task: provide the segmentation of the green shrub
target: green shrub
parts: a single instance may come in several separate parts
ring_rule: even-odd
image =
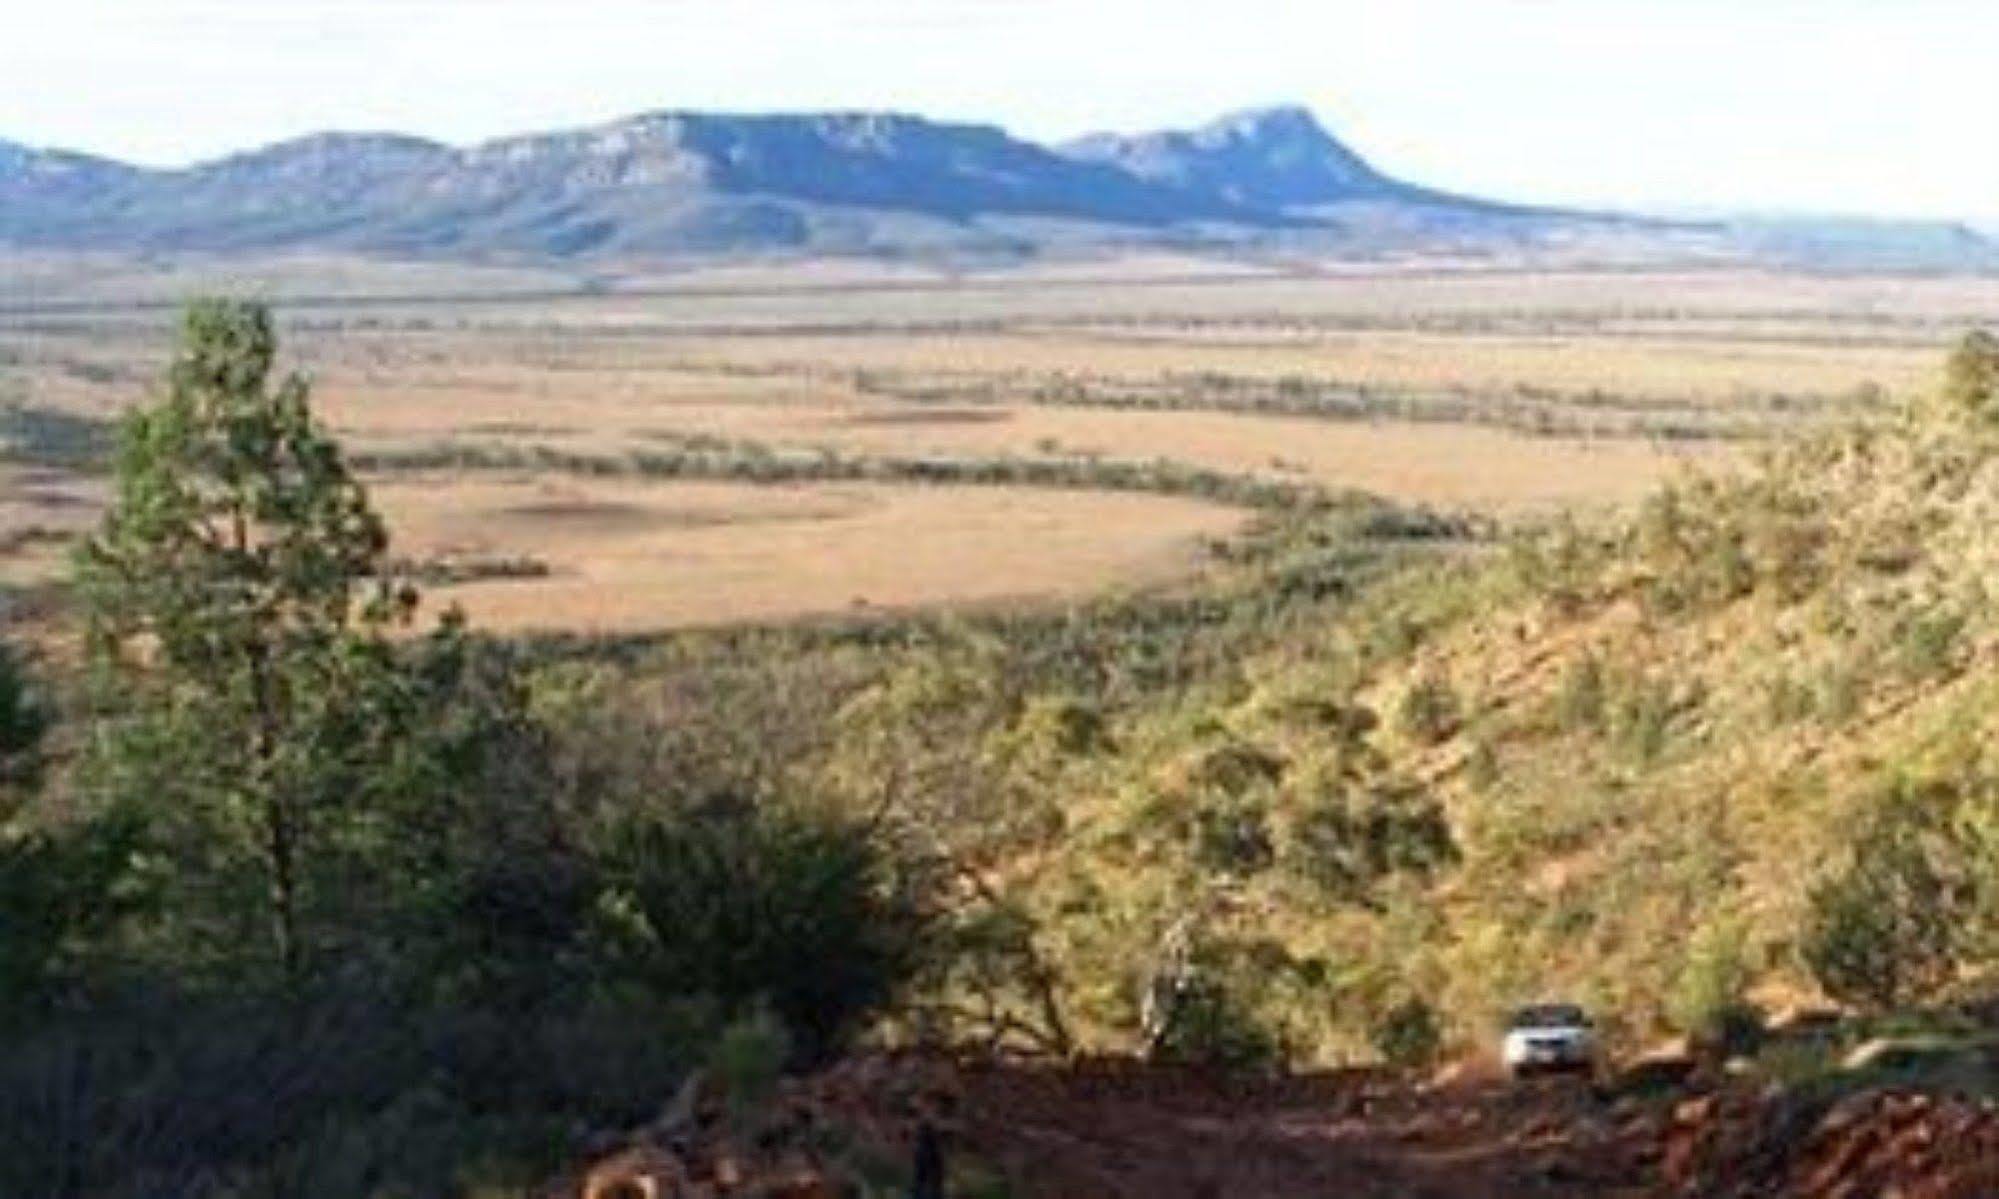
[[[571,1006],[500,1010],[412,1008],[354,978],[296,1003],[275,1002],[268,996],[195,996],[145,988],[97,997],[90,1010],[46,1019],[32,1034],[0,1040],[0,1194],[131,1199],[285,1196],[314,1199],[417,1195],[523,1194],[573,1159],[577,1129],[627,1127],[649,1117],[714,1039],[718,1027],[707,1012],[603,995]]]
[[[1456,862],[1459,854],[1446,814],[1432,796],[1382,780],[1357,780],[1328,789],[1291,821],[1281,857],[1286,870],[1326,901],[1343,904],[1364,900],[1380,882],[1396,873],[1422,877]]]
[[[1206,870],[1242,877],[1259,873],[1270,866],[1275,856],[1265,804],[1257,800],[1223,798],[1204,804],[1194,815],[1192,851],[1195,862]]]
[[[1259,1022],[1250,1007],[1221,980],[1208,973],[1198,973],[1186,983],[1176,998],[1172,1017],[1151,1049],[1155,1060],[1233,1071],[1252,1071],[1276,1066],[1285,1058],[1280,1040]]]
[[[1957,412],[1975,419],[1989,421],[1999,415],[1999,339],[1982,330],[1975,330],[1963,336],[1947,361],[1944,395],[1949,406]]]
[[[1396,712],[1398,728],[1404,736],[1420,744],[1435,745],[1450,737],[1459,727],[1461,713],[1458,697],[1447,681],[1434,677],[1426,676],[1417,680],[1404,692]]]
[[[14,651],[5,642],[0,642],[0,826],[10,814],[10,796],[18,795],[36,782],[41,768],[40,743],[52,720],[47,704],[32,684]]]
[[[1779,673],[1766,681],[1764,686],[1765,716],[1771,725],[1780,727],[1790,725],[1809,718],[1813,715],[1817,706],[1817,698],[1811,689],[1788,674]]]
[[[124,820],[105,819],[54,831],[39,831],[0,837],[0,962],[0,1033],[38,1016],[57,1001],[125,916],[142,903],[130,863],[141,845],[137,828]]]
[[[1744,994],[1755,974],[1747,943],[1747,926],[1741,919],[1724,916],[1709,919],[1695,928],[1666,1005],[1668,1018],[1683,1032],[1700,1041],[1732,1052],[1752,1049],[1762,1022],[1744,1002]]]
[[[766,1009],[753,1008],[723,1029],[707,1059],[706,1067],[735,1111],[742,1112],[752,1110],[769,1098],[792,1052],[790,1037],[781,1021]]]
[[[1475,742],[1465,761],[1465,779],[1469,786],[1480,792],[1489,790],[1499,782],[1502,776],[1502,769],[1496,753],[1489,742],[1481,738]]]
[[[1750,1056],[1760,1052],[1768,1039],[1768,1025],[1763,1012],[1752,1004],[1739,1002],[1726,1005],[1713,1014],[1702,1037],[1724,1058],[1737,1058]]]
[[[1442,1047],[1442,1030],[1436,1012],[1429,1003],[1418,997],[1410,997],[1383,1013],[1374,1023],[1369,1036],[1376,1052],[1389,1064],[1403,1069],[1423,1069],[1434,1063]]]
[[[1673,708],[1671,691],[1662,681],[1642,680],[1633,685],[1617,706],[1616,719],[1618,738],[1623,750],[1642,763],[1649,763],[1658,758],[1665,748],[1670,730]]]
[[[1901,623],[1896,632],[1896,647],[1902,672],[1913,682],[1938,677],[1950,668],[1966,622],[1964,614],[1944,609],[1936,609],[1909,618]]]
[[[1844,723],[1858,714],[1863,698],[1861,673],[1850,664],[1841,663],[1828,668],[1819,680],[1817,706],[1826,721],[1837,724]]]
[[[1926,813],[1894,801],[1858,838],[1849,864],[1811,889],[1801,955],[1826,993],[1839,1000],[1879,1011],[1935,997],[1957,973],[1961,945],[1976,898],[1975,885],[1955,870],[1960,845]]]
[[[5,642],[0,642],[0,914],[0,1033],[45,1013],[138,900],[131,863],[139,848],[138,828],[128,820],[108,818],[79,819],[59,828],[14,827],[15,808],[29,797],[43,775],[42,742],[53,716]]]
[[[606,898],[617,971],[665,996],[707,996],[732,1015],[745,1015],[764,1003],[795,1037],[801,1060],[816,1060],[836,1049],[866,1018],[882,1009],[919,965],[926,927],[920,907],[866,828],[779,809],[716,804],[677,816],[633,821],[616,835],[605,856]]]
[[[1605,723],[1607,702],[1607,688],[1602,664],[1594,654],[1588,653],[1572,662],[1563,680],[1555,705],[1561,726],[1571,731],[1601,731]]]

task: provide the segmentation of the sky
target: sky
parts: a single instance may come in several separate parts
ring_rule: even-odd
[[[1660,211],[1801,211],[1968,218],[1999,226],[1999,0],[382,0],[0,0],[0,137],[173,166],[320,129],[394,129],[454,142],[587,123],[663,107],[753,111],[879,107],[998,124],[1033,139],[1199,123],[1231,108],[1300,102],[1379,168],[1420,183],[1504,199]]]

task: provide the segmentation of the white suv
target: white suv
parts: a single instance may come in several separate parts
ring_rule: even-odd
[[[1516,1079],[1544,1072],[1593,1073],[1596,1060],[1596,1042],[1591,1022],[1580,1006],[1555,1003],[1528,1006],[1514,1013],[1508,1024],[1501,1046],[1502,1060],[1509,1074]]]

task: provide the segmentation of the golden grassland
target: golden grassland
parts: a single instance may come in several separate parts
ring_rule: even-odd
[[[318,409],[357,448],[389,451],[452,443],[623,455],[691,437],[878,457],[1159,459],[1234,474],[1368,491],[1402,502],[1513,515],[1629,503],[1686,460],[1740,452],[1740,413],[1787,420],[1868,395],[1891,398],[1926,385],[1941,344],[1973,322],[1999,322],[1999,280],[1798,277],[1742,272],[1615,273],[1365,272],[1161,257],[1121,264],[1077,263],[974,276],[834,264],[641,273],[585,280],[559,272],[287,260],[269,264],[0,261],[15,301],[0,307],[0,402],[103,420],[146,394],[167,351],[175,290],[223,285],[278,297],[289,359],[315,377]],[[447,590],[500,628],[567,624],[617,630],[888,606],[1069,594],[1186,565],[1194,537],[1230,529],[1240,514],[1166,497],[877,486],[803,487],[429,477],[382,479],[380,493],[410,558],[476,542],[481,553],[546,558],[548,576],[455,583]],[[91,485],[43,471],[0,478],[0,582],[43,576],[96,503]],[[1220,410],[1244,388],[1346,389],[1393,404],[1356,418]],[[564,485],[593,489],[569,515],[525,517],[526,493]],[[1574,420],[1532,436],[1518,426],[1521,396]],[[1646,434],[1633,415],[1666,410],[1694,435],[1668,443]],[[1109,406],[1107,398],[1168,394],[1164,411]],[[1049,395],[1079,386],[1084,402],[1052,404]]]
[[[847,484],[764,486],[738,483],[618,481],[542,476],[495,479],[442,476],[378,482],[373,494],[397,532],[399,552],[415,559],[521,555],[548,567],[545,577],[476,580],[436,591],[437,600],[459,604],[480,628],[611,633],[956,604],[979,604],[1089,594],[1115,584],[1137,585],[1179,577],[1194,568],[1199,539],[1229,535],[1244,516],[1225,507],[1172,497],[1000,488],[938,488]]]
[[[1686,397],[1724,403],[1743,395],[1773,391],[1837,393],[1869,380],[1894,389],[1918,384],[1933,367],[1935,352],[1930,346],[1835,346],[1556,332],[1536,335],[1437,334],[1392,330],[1314,333],[1268,342],[1226,341],[1211,335],[1175,335],[1163,325],[1143,339],[1126,332],[1055,330],[921,337],[904,334],[795,336],[692,341],[687,350],[695,359],[751,366],[776,360],[848,369],[901,369],[1002,375],[1009,372],[1095,374],[1129,378],[1208,372],[1267,379],[1301,375],[1376,387],[1508,389],[1522,384],[1569,390],[1599,389],[1633,395]]]

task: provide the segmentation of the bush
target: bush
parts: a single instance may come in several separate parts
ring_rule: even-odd
[[[1747,927],[1740,919],[1723,917],[1708,920],[1695,929],[1669,999],[1667,1015],[1677,1027],[1699,1042],[1712,1045],[1730,1055],[1753,1050],[1761,1035],[1762,1018],[1742,998],[1754,974],[1747,946]]]
[[[1602,664],[1594,654],[1586,654],[1573,662],[1565,676],[1557,700],[1557,715],[1562,727],[1571,731],[1600,731],[1605,723],[1607,690]]]
[[[895,879],[891,862],[865,829],[817,816],[724,803],[669,818],[639,820],[618,831],[606,853],[606,908],[615,970],[665,996],[708,996],[729,1015],[745,1016],[764,1003],[793,1035],[800,1061],[815,1061],[834,1051],[866,1018],[882,1009],[919,966],[927,923],[906,881]]]
[[[1981,329],[1965,334],[1953,351],[1946,365],[1945,400],[1954,411],[1977,420],[1992,420],[1999,410],[1999,339]]]
[[[1429,1003],[1418,997],[1410,997],[1381,1015],[1370,1030],[1370,1038],[1376,1052],[1390,1065],[1405,1069],[1423,1069],[1434,1063],[1441,1049],[1442,1033],[1436,1012]]]
[[[1191,977],[1176,997],[1172,1017],[1152,1046],[1151,1053],[1156,1060],[1230,1071],[1249,1071],[1273,1067],[1284,1059],[1283,1047],[1275,1035],[1261,1025],[1247,1004],[1232,992],[1222,979],[1204,971]]]
[[[1498,783],[1502,776],[1502,770],[1498,757],[1491,744],[1483,738],[1475,741],[1465,761],[1464,776],[1470,787],[1479,792],[1488,791]]]
[[[1282,857],[1289,873],[1312,888],[1323,899],[1334,902],[1362,902],[1383,879],[1400,873],[1420,878],[1457,862],[1458,850],[1445,812],[1432,796],[1391,782],[1362,780],[1326,790],[1291,822]]]
[[[327,988],[306,1002],[178,994],[149,989],[99,997],[89,1012],[47,1020],[29,1036],[0,1041],[0,1194],[105,1199],[202,1199],[243,1196],[349,1199],[358,1196],[521,1194],[573,1157],[576,1130],[630,1126],[648,1116],[715,1039],[717,1024],[704,1012],[603,997],[557,1010],[410,1009],[356,979],[339,992]]]
[[[1938,609],[1911,617],[1897,628],[1897,648],[1903,673],[1913,682],[1938,677],[1950,668],[1966,622],[1964,615],[1953,611]]]
[[[1435,745],[1450,737],[1458,728],[1460,721],[1460,705],[1456,694],[1445,680],[1425,676],[1413,683],[1403,695],[1397,710],[1397,721],[1400,731],[1411,740],[1423,745]]]
[[[1853,664],[1839,663],[1827,668],[1820,678],[1816,698],[1818,708],[1825,721],[1837,724],[1850,720],[1859,713],[1863,699],[1862,674]]]
[[[1958,847],[1951,833],[1909,806],[1897,806],[1878,816],[1857,842],[1850,863],[1812,889],[1801,953],[1822,988],[1835,999],[1880,1011],[1934,997],[1957,973],[1960,945],[1976,898],[1975,887],[1955,870]]]
[[[1766,680],[1764,686],[1765,715],[1770,725],[1780,727],[1797,723],[1813,716],[1817,707],[1817,697],[1810,687],[1787,674],[1780,673]]]
[[[52,720],[46,704],[34,688],[11,648],[0,641],[0,823],[8,816],[10,792],[29,788],[38,780],[41,763],[39,745]]]
[[[1617,706],[1616,719],[1618,738],[1623,749],[1640,763],[1651,763],[1664,751],[1669,736],[1673,710],[1672,694],[1664,683],[1650,680],[1636,681]]]
[[[97,945],[138,902],[129,866],[137,847],[137,830],[126,822],[105,820],[54,833],[35,832],[12,838],[0,836],[0,963],[0,1033],[45,1011],[60,995]]]
[[[1745,1057],[1759,1053],[1768,1038],[1768,1026],[1763,1012],[1752,1004],[1732,1003],[1716,1011],[1702,1037],[1725,1058]]]
[[[707,1058],[706,1067],[733,1109],[739,1112],[751,1109],[767,1100],[772,1093],[792,1050],[790,1038],[781,1021],[767,1010],[755,1008],[723,1028]]]
[[[1275,857],[1264,804],[1254,799],[1223,799],[1211,801],[1195,813],[1193,825],[1193,858],[1202,868],[1219,873],[1242,877],[1260,873],[1271,865]]]

